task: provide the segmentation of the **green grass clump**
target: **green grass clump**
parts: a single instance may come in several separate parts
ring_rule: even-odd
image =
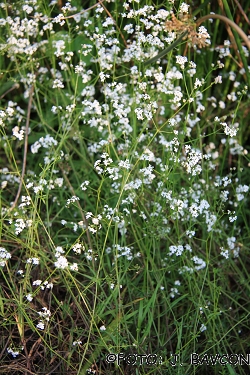
[[[209,3],[189,5],[183,2],[115,1],[83,4],[76,0],[69,3],[22,0],[11,5],[0,4],[0,67],[1,71],[0,100],[0,201],[1,209],[0,232],[0,373],[21,374],[194,374],[246,374],[249,362],[249,237],[249,141],[248,46],[228,26],[219,23],[223,18],[207,21],[205,16],[211,12],[218,13],[234,22],[246,33],[245,13],[242,8],[225,1],[213,9]],[[205,27],[195,23],[194,15],[206,21]]]

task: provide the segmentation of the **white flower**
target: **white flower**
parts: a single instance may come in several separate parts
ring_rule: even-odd
[[[27,260],[27,264],[39,265],[40,260],[38,259],[40,258],[34,257],[32,258],[28,258]]]
[[[106,328],[103,324],[100,328],[100,331],[105,331],[106,329]]]
[[[224,250],[223,246],[222,248],[221,246],[221,252],[219,253],[227,259],[229,258],[229,250]]]
[[[70,204],[80,200],[80,198],[76,196],[72,196],[72,197],[68,199],[65,206],[68,207]]]
[[[219,83],[220,85],[222,82],[222,77],[223,76],[219,75],[215,78],[214,83],[217,84]]]
[[[0,247],[0,266],[3,267],[5,266],[6,260],[10,259],[11,258],[11,254],[5,249],[6,248]]]
[[[51,22],[58,23],[59,23],[61,27],[62,26],[66,23],[65,22],[63,14],[59,14],[58,16],[54,17],[53,21]]]
[[[78,271],[78,267],[77,263],[72,263],[74,264],[70,265],[70,270],[73,271]]]
[[[175,298],[175,296],[179,294],[179,292],[177,288],[170,288],[170,294],[169,294],[171,298]]]
[[[37,153],[39,149],[41,146],[41,144],[37,141],[32,145],[31,146],[31,151],[33,154]]]
[[[39,316],[43,318],[44,320],[49,321],[50,317],[51,317],[51,313],[50,310],[45,307],[42,308],[43,311],[38,312]]]
[[[138,120],[143,120],[144,118],[143,114],[143,110],[140,108],[136,108],[135,110],[136,116]]]
[[[177,57],[176,55],[176,63],[180,65],[182,70],[183,68],[184,70],[185,64],[188,60],[186,56],[182,56],[178,55]]]
[[[119,163],[119,167],[125,168],[126,169],[130,169],[131,167],[131,163],[130,165],[129,160],[122,161],[122,159]]]
[[[202,86],[203,84],[202,80],[201,82],[197,77],[194,84],[194,89],[195,89]]]
[[[84,181],[80,186],[82,190],[86,190],[88,185],[91,183],[88,181]]]
[[[244,194],[241,193],[247,193],[249,189],[249,186],[245,185],[239,185],[236,189],[236,197],[237,201],[240,201],[244,199]]]
[[[207,328],[204,324],[201,324],[200,331],[201,332],[205,331]]]
[[[14,225],[15,225],[15,234],[17,235],[21,233],[24,229],[26,227],[31,225],[28,225],[28,221],[25,222],[23,219],[17,219]]]
[[[59,79],[55,79],[53,83],[52,89],[53,88],[64,88],[64,86],[63,82]]]
[[[94,225],[98,225],[99,224],[99,220],[96,218],[92,218],[92,222]]]
[[[41,285],[42,281],[43,280],[37,280],[33,281],[32,285],[34,286],[38,286]]]
[[[24,130],[19,130],[21,129],[17,126],[15,126],[12,130],[14,136],[20,140],[22,140],[24,137]]]
[[[13,356],[14,358],[20,354],[19,351],[13,351],[12,348],[8,347],[7,350],[7,352]]]
[[[172,254],[176,254],[174,255],[178,256],[182,255],[183,250],[184,252],[184,247],[182,245],[174,246],[176,245],[171,245],[169,248],[169,255],[171,256]]]
[[[186,234],[189,238],[191,238],[195,235],[195,231],[192,231],[188,230],[187,229]]]
[[[210,35],[208,34],[207,30],[204,26],[200,26],[198,29],[198,34],[199,38],[205,39],[204,38],[210,39]]]
[[[33,299],[32,294],[30,293],[26,295],[26,298],[30,303]]]
[[[196,256],[192,257],[191,260],[193,260],[195,264],[197,264],[197,266],[195,266],[195,268],[197,271],[202,269],[206,267],[206,263],[203,259],[199,258]]]
[[[77,340],[72,343],[73,346],[80,345],[82,344],[82,341],[81,340]]]
[[[219,123],[224,127],[224,132],[225,134],[231,136],[229,137],[233,137],[236,136],[237,132],[238,129],[234,128],[236,127],[231,126],[230,128],[227,124],[228,123],[223,122]]]
[[[4,181],[1,182],[1,189],[5,189],[8,183],[5,179]]]
[[[108,78],[111,76],[109,74],[105,74],[102,72],[101,71],[99,75],[101,82],[103,82],[107,79],[105,78]]]
[[[54,264],[56,268],[60,269],[64,269],[68,267],[68,262],[66,258],[67,257],[61,256],[60,255],[57,259],[57,260]]]
[[[84,252],[85,248],[82,244],[78,243],[76,243],[72,248],[73,251],[77,254],[81,254],[82,250],[83,250]]]
[[[42,321],[38,321],[40,322],[35,326],[38,328],[42,330],[44,330],[45,325],[44,324]]]
[[[189,5],[184,2],[180,5],[179,11],[181,12],[179,13],[188,13],[188,10],[190,5]]]
[[[60,256],[61,255],[60,254],[64,254],[65,252],[61,246],[58,246],[55,248],[56,254],[59,254],[59,255],[55,255],[56,257]]]

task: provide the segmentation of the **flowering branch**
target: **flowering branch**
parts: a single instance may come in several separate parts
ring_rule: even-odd
[[[24,179],[25,172],[26,168],[27,155],[28,147],[28,135],[30,119],[31,108],[32,104],[34,88],[34,84],[33,84],[30,89],[28,105],[26,122],[25,131],[24,147],[23,158],[22,171],[21,173],[19,186],[13,205],[12,203],[12,208],[11,206],[10,211],[14,209],[17,203],[21,192],[22,186]]]
[[[215,19],[219,19],[227,23],[233,28],[234,28],[244,41],[249,50],[250,50],[250,41],[247,36],[241,28],[233,21],[226,17],[222,15],[216,14],[211,14],[201,17],[196,23],[197,27],[198,26],[203,22],[208,19],[214,18]]]
[[[246,44],[246,45],[250,51],[250,42],[247,36],[241,28],[234,22],[228,18],[224,16],[217,14],[209,14],[202,17],[193,25],[187,18],[182,21],[177,20],[175,16],[172,16],[172,21],[167,21],[166,26],[167,30],[171,30],[184,31],[177,40],[168,47],[162,51],[156,56],[145,62],[144,65],[147,65],[154,62],[160,58],[164,56],[169,52],[176,46],[187,36],[192,40],[194,44],[200,43],[200,47],[204,47],[206,45],[206,41],[202,39],[207,38],[204,34],[204,38],[200,38],[196,31],[195,32],[195,27],[200,25],[200,24],[208,19],[212,18],[221,20],[230,25],[239,34]]]

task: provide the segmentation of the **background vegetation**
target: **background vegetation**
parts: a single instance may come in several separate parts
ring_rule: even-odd
[[[0,372],[14,374],[216,374],[246,374],[250,366],[246,362],[240,363],[240,355],[248,361],[250,339],[249,262],[249,165],[249,51],[245,43],[234,29],[220,20],[205,21],[200,32],[195,23],[201,17],[212,12],[229,17],[249,36],[249,1],[240,4],[235,0],[194,2],[170,1],[104,1],[100,4],[76,0],[66,4],[59,1],[21,0],[1,3],[0,34],[0,132],[1,211],[0,232]],[[170,45],[187,29],[189,34],[160,59],[145,64]],[[235,354],[223,364],[211,365],[211,356]],[[191,353],[199,354],[199,362],[191,363]],[[123,353],[125,360],[118,361],[117,353]]]

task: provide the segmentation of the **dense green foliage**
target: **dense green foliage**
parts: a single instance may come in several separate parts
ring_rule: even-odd
[[[248,367],[250,293],[249,160],[249,52],[241,35],[217,18],[196,26],[196,20],[212,11],[232,19],[248,36],[250,23],[246,16],[250,1],[240,5],[235,1],[185,3],[181,1],[104,1],[100,3],[73,1],[63,4],[59,1],[23,0],[0,4],[0,79],[0,201],[1,209],[0,234],[0,373],[21,374],[125,374],[246,374]],[[200,361],[191,361],[192,353],[198,353]],[[155,61],[154,57],[168,47],[167,51]],[[217,353],[216,364],[210,362]]]

